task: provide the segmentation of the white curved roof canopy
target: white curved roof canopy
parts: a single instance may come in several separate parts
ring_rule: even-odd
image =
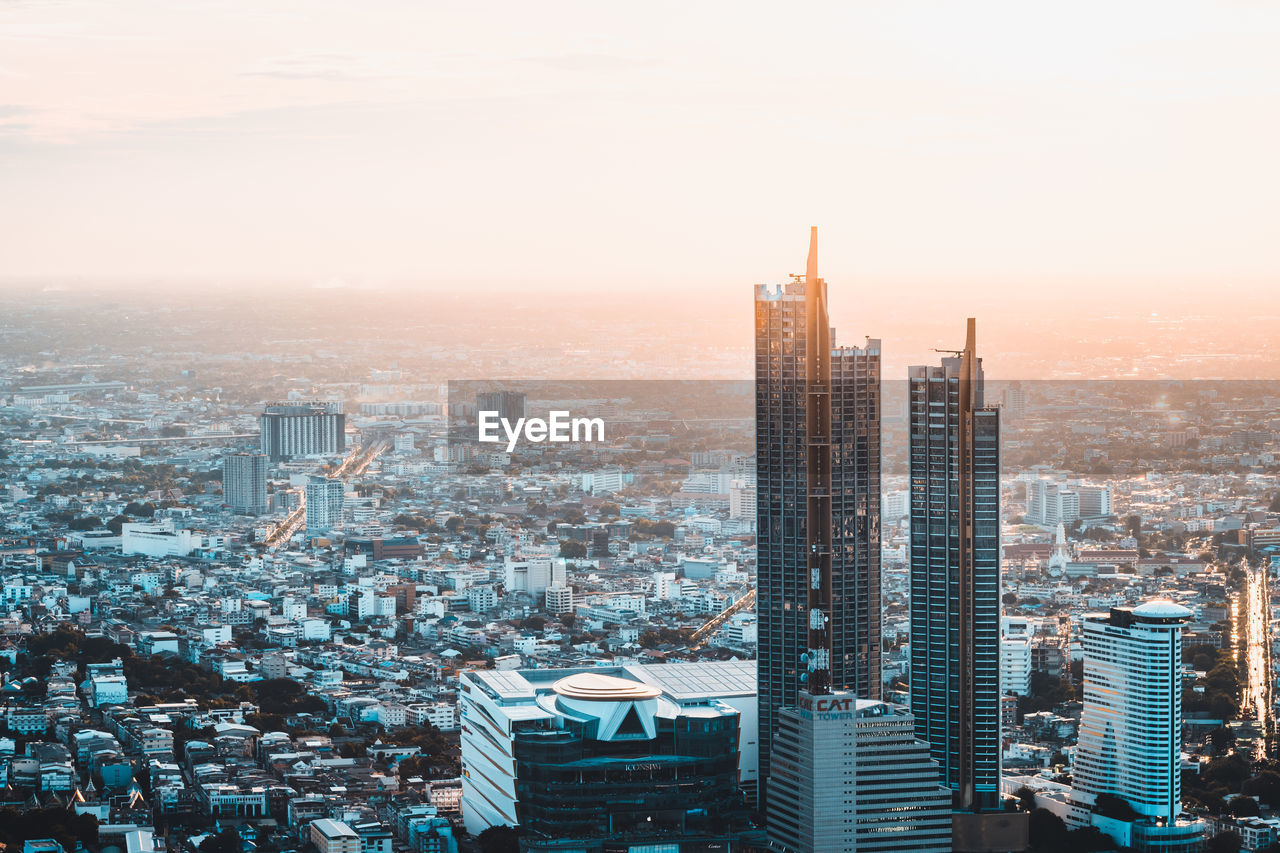
[[[1132,611],[1135,616],[1153,618],[1188,618],[1194,614],[1191,610],[1167,599],[1157,599],[1139,606]]]
[[[602,674],[586,672],[571,675],[557,681],[553,686],[555,693],[566,698],[587,701],[633,701],[657,698],[661,694],[658,689],[650,685]]]

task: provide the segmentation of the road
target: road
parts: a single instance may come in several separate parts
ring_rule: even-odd
[[[387,442],[378,442],[366,450],[357,446],[350,451],[341,464],[330,476],[335,479],[342,479],[361,476],[376,458],[384,452],[387,446]],[[293,536],[305,524],[305,488],[299,491],[300,502],[298,507],[292,511],[276,530],[263,541],[273,551],[289,542]]]
[[[1232,604],[1239,612],[1239,639],[1243,665],[1241,703],[1241,717],[1256,721],[1264,738],[1270,734],[1274,725],[1271,665],[1271,613],[1268,580],[1268,570],[1264,567],[1248,568],[1245,589]]]

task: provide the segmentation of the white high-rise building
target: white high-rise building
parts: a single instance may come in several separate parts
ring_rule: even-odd
[[[1001,670],[1000,675],[1001,693],[1027,696],[1030,691],[1031,659],[1031,647],[1030,624],[1026,618],[1005,616],[1002,620],[1000,655]]]
[[[1102,518],[1112,515],[1112,495],[1110,486],[1083,485],[1075,489],[1079,495],[1079,512],[1081,518]]]
[[[828,851],[857,851],[861,853],[948,853],[952,848],[952,792],[940,784],[938,764],[930,758],[929,745],[915,737],[913,716],[904,706],[860,698],[844,691],[817,696],[801,691],[797,707],[779,711],[767,788],[768,835],[771,847],[793,853],[824,853]]]
[[[546,598],[546,609],[549,615],[557,616],[566,613],[572,613],[575,608],[573,588],[566,586],[553,586],[547,588],[545,592]]]
[[[1168,600],[1154,600],[1133,609],[1113,608],[1108,614],[1088,614],[1083,618],[1084,705],[1075,755],[1068,821],[1074,826],[1096,825],[1119,843],[1130,845],[1147,843],[1155,836],[1195,834],[1194,823],[1176,821],[1181,811],[1181,699],[1182,627],[1192,616],[1192,611]],[[1137,822],[1122,822],[1092,811],[1100,795],[1120,797],[1141,817]]]
[[[742,480],[732,480],[729,491],[729,510],[730,518],[745,518],[755,520],[757,512],[756,488],[753,482],[749,482]]]
[[[885,493],[882,509],[882,515],[885,520],[895,523],[909,514],[909,494],[907,490],[898,490]]]
[[[525,593],[536,598],[541,597],[550,586],[564,586],[566,582],[566,568],[564,559],[547,557],[532,557],[521,559],[514,559],[509,557],[504,560],[504,584],[506,593]]]
[[[1079,494],[1075,491],[1059,491],[1059,512],[1058,523],[1069,524],[1078,520],[1081,516],[1080,508],[1081,502]]]
[[[677,581],[675,572],[654,572],[653,576],[654,586],[654,598],[661,601],[668,601],[674,598],[680,598],[681,586]]]
[[[682,483],[681,490],[688,493],[709,494],[728,494],[733,477],[733,471],[728,465],[717,469],[705,469],[693,471]]]
[[[1027,512],[1025,518],[1026,523],[1049,526],[1056,525],[1060,520],[1060,504],[1058,494],[1058,485],[1042,478],[1028,484],[1028,491]]]
[[[467,593],[470,609],[477,613],[486,613],[497,606],[497,599],[496,590],[491,585],[480,585],[467,588]]]
[[[612,494],[622,491],[633,479],[633,475],[625,472],[620,468],[615,467],[585,472],[581,476],[581,489],[586,492],[596,494]]]
[[[1027,485],[1028,493],[1027,511],[1024,520],[1028,523],[1052,528],[1061,523],[1070,524],[1081,517],[1082,498],[1079,492],[1045,479],[1039,479]]]
[[[308,533],[316,533],[331,529],[342,521],[346,487],[342,481],[318,476],[312,476],[305,489],[305,526]]]

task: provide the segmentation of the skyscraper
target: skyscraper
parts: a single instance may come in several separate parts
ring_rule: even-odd
[[[909,368],[910,589],[911,703],[918,737],[930,743],[945,784],[952,789],[957,810],[980,811],[998,808],[1000,796],[1000,476],[999,409],[984,404],[982,367],[975,350],[975,321],[969,318],[964,349],[935,366]]]
[[[770,747],[781,707],[795,705],[802,685],[813,694],[846,689],[859,697],[877,699],[881,690],[880,508],[880,341],[868,339],[865,348],[835,347],[828,321],[826,283],[817,276],[817,228],[812,230],[806,272],[783,286],[758,285],[755,294],[756,346],[756,426],[759,655],[758,659],[760,779],[768,779]]]
[[[226,455],[223,460],[222,470],[223,492],[223,503],[236,512],[252,515],[259,515],[267,513],[268,503],[266,486],[267,478],[267,455],[259,453],[238,453]]]
[[[261,449],[275,462],[296,456],[319,455],[336,455],[345,451],[345,418],[340,401],[321,402],[293,402],[270,404],[260,417]]]
[[[1133,844],[1133,832],[1146,836],[1171,833],[1180,836],[1191,830],[1174,824],[1181,811],[1181,698],[1182,628],[1193,612],[1168,600],[1154,600],[1132,609],[1112,608],[1109,613],[1087,614],[1083,619],[1084,703],[1073,767],[1070,820],[1073,825],[1089,825],[1093,808],[1102,794],[1124,799],[1146,826],[1124,828],[1123,844]],[[1102,820],[1101,827],[1115,838],[1117,828]]]

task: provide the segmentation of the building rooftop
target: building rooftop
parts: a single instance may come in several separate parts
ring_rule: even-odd
[[[342,822],[331,819],[320,819],[313,822],[312,826],[323,835],[327,838],[350,837],[357,837],[357,833],[349,826]]]
[[[1146,603],[1134,609],[1133,614],[1138,617],[1161,618],[1189,618],[1194,614],[1191,610],[1166,599],[1158,599]]]
[[[467,675],[481,688],[508,704],[534,699],[549,688],[570,698],[589,699],[588,695],[570,695],[559,687],[564,682],[587,686],[583,688],[569,688],[576,692],[621,689],[602,686],[614,682],[631,685],[628,695],[617,695],[621,699],[650,698],[663,695],[679,703],[730,696],[754,696],[756,691],[756,662],[752,660],[584,667],[563,669],[489,670],[472,671]],[[645,690],[644,684],[655,691],[649,696],[634,692]]]
[[[632,665],[625,668],[630,676],[658,688],[666,695],[678,701],[721,697],[733,695],[755,695],[757,688],[757,665],[755,659],[737,661],[676,663],[641,665]]]
[[[592,672],[583,672],[567,676],[554,683],[553,688],[556,693],[567,698],[591,701],[612,701],[650,699],[660,695],[660,691],[656,688],[630,680]]]

